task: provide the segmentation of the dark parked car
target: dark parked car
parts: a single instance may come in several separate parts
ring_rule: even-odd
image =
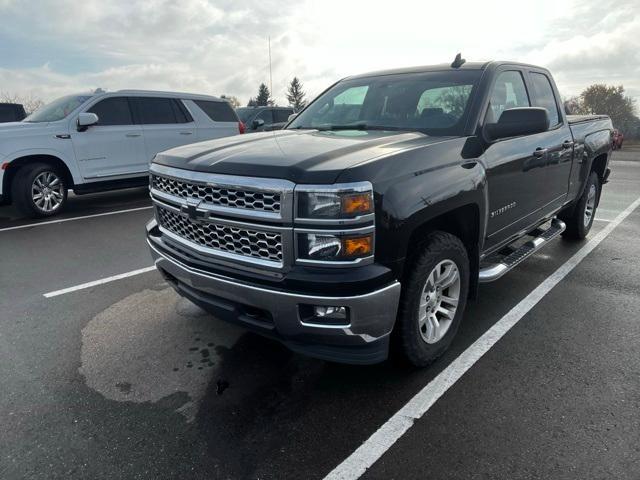
[[[157,268],[178,292],[217,316],[283,342],[293,350],[324,359],[354,363],[374,363],[386,359],[391,343],[414,365],[426,366],[447,349],[460,325],[468,298],[477,296],[479,283],[495,281],[556,237],[583,239],[592,227],[601,192],[609,176],[612,124],[607,116],[566,116],[559,102],[561,98],[548,69],[510,62],[466,63],[459,59],[450,65],[398,69],[350,77],[336,83],[307,106],[285,129],[269,135],[235,137],[181,147],[156,155],[151,166],[151,191],[156,217],[147,225],[148,239]]]
[[[245,126],[247,133],[262,131],[280,130],[287,122],[290,115],[294,113],[294,109],[287,107],[242,107],[236,109],[236,113]]]
[[[26,117],[26,113],[24,108],[21,104],[5,103],[0,103],[0,123],[15,122],[21,121]]]

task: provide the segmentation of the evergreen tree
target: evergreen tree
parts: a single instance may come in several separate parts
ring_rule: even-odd
[[[287,94],[286,96],[290,106],[292,106],[296,112],[300,111],[306,105],[306,101],[304,98],[306,94],[303,90],[303,85],[296,76],[295,76],[288,87]]]
[[[258,94],[255,100],[258,107],[259,106],[265,106],[272,105],[273,103],[268,87],[264,83],[260,83]]]

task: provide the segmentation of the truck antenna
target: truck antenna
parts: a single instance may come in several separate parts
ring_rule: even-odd
[[[461,57],[461,53],[458,53],[455,58],[451,65],[452,68],[458,68],[462,66],[466,61],[466,60]]]

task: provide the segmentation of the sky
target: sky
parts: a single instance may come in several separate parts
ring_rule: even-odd
[[[486,0],[482,1],[376,0],[179,0],[0,0],[0,92],[51,100],[59,96],[99,88],[116,90],[124,88],[179,91],[237,96],[244,105],[256,93],[261,82],[270,85],[268,43],[271,38],[273,96],[278,104],[286,105],[286,86],[294,76],[300,77],[309,100],[342,77],[374,70],[451,62],[458,51],[469,61],[510,60],[539,64],[552,70],[563,97],[573,96],[592,83],[623,84],[628,94],[640,101],[640,0]]]

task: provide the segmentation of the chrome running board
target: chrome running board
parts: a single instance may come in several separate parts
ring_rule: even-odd
[[[495,281],[526,259],[532,255],[563,232],[566,227],[565,223],[555,217],[551,222],[551,225],[545,231],[536,230],[537,235],[517,249],[501,258],[498,262],[488,263],[481,266],[479,273],[479,283],[486,283]]]

